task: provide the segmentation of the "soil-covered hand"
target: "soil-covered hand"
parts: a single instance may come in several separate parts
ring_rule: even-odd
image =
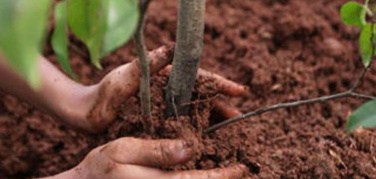
[[[191,159],[194,154],[193,145],[180,140],[144,140],[133,138],[122,138],[92,150],[80,164],[74,168],[66,172],[50,178],[59,179],[59,178],[82,179],[238,179],[242,178],[246,168],[244,165],[238,165],[226,168],[208,170],[176,171],[164,171],[157,168],[183,163]]]
[[[4,91],[32,104],[32,105],[49,114],[58,120],[68,125],[81,130],[92,132],[98,132],[106,128],[114,119],[120,105],[131,96],[135,94],[139,89],[140,77],[140,69],[138,59],[132,62],[119,67],[112,71],[101,80],[100,83],[90,86],[84,86],[70,79],[43,57],[39,58],[38,68],[41,78],[41,84],[38,90],[30,88],[26,81],[19,77],[5,62],[6,60],[0,56],[0,90]],[[153,73],[160,71],[165,68],[168,72],[170,67],[166,67],[172,60],[174,52],[174,45],[168,45],[149,52],[150,60],[150,72]],[[197,75],[213,78],[222,93],[231,96],[239,96],[246,93],[247,89],[244,87],[217,75],[200,69]],[[234,108],[229,108],[224,105],[216,104],[217,111],[221,112],[227,118],[241,113]]]
[[[139,63],[137,59],[132,62],[119,67],[108,74],[97,86],[98,90],[97,98],[93,108],[90,112],[88,119],[91,125],[90,131],[96,132],[105,129],[108,125],[115,117],[116,112],[121,103],[137,92],[139,87],[140,75]],[[162,47],[153,51],[149,52],[150,58],[150,70],[152,74],[163,69],[164,72],[169,72],[171,67],[172,66],[166,66],[172,61],[173,55],[173,45]],[[239,96],[244,95],[248,91],[246,87],[226,79],[218,75],[200,69],[198,72],[198,76],[204,76],[212,78],[216,81],[219,91],[226,95],[233,96]],[[229,108],[224,105],[220,105],[216,104],[215,106],[225,117],[229,117],[242,114],[235,108]]]
[[[96,132],[100,131],[106,128],[112,121],[115,117],[117,111],[120,104],[136,93],[139,89],[140,77],[141,74],[138,60],[134,60],[133,62],[126,64],[115,69],[105,76],[97,86],[97,90],[96,99],[94,106],[90,112],[87,118],[91,125],[89,131]],[[150,60],[150,70],[151,74],[155,73],[162,69],[172,61],[173,55],[173,44],[168,46],[164,46],[153,51],[149,52]]]

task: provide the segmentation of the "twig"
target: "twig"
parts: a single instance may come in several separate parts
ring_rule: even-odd
[[[276,104],[269,107],[264,108],[244,114],[240,116],[234,117],[214,125],[206,129],[205,132],[208,133],[212,132],[224,126],[253,116],[260,115],[267,112],[272,111],[283,108],[287,108],[299,106],[309,104],[320,102],[325,102],[331,100],[347,97],[360,98],[370,100],[376,99],[376,97],[358,93],[354,92],[361,84],[367,72],[368,72],[372,65],[373,59],[373,55],[370,62],[370,63],[361,73],[352,87],[348,91],[326,96],[310,99],[284,103]],[[374,39],[375,35],[374,30],[374,24],[376,21],[375,17],[373,17],[371,25],[371,39],[370,37],[372,48],[371,52],[372,56],[375,52],[376,46]]]
[[[231,123],[233,123],[243,119],[262,114],[271,111],[277,110],[277,109],[293,107],[309,104],[320,102],[324,102],[340,98],[349,97],[359,98],[371,100],[369,99],[376,99],[376,97],[361,94],[349,91],[345,92],[339,93],[332,95],[326,96],[305,100],[301,100],[292,102],[282,103],[270,106],[271,107],[264,108],[244,114],[240,116],[234,117],[212,126],[208,128],[205,132],[211,132],[215,130]]]
[[[150,77],[149,64],[150,60],[145,43],[144,38],[144,23],[148,7],[150,0],[140,0],[139,3],[140,12],[140,16],[137,28],[134,37],[134,42],[137,49],[138,57],[139,55],[141,73],[140,86],[140,90],[142,114],[144,118],[146,118],[144,122],[144,128],[146,129],[152,125],[148,125],[147,121],[151,120],[151,108],[150,85]],[[151,132],[154,130],[150,128]]]
[[[368,72],[370,64],[368,67],[364,68],[364,69],[360,75],[357,79],[353,86],[351,87],[349,91],[355,91],[360,85],[366,73]]]

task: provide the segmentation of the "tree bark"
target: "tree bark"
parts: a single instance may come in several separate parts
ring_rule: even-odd
[[[189,104],[192,96],[192,92],[194,85],[203,48],[204,19],[205,13],[205,0],[180,0],[179,4],[178,25],[176,47],[171,75],[169,79],[166,95],[166,101],[167,105],[166,114],[168,117],[176,115],[187,115],[189,110]]]

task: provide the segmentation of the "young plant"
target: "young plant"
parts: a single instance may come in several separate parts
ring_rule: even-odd
[[[362,56],[362,60],[367,72],[369,68],[370,70],[372,59],[375,54],[375,34],[376,30],[374,25],[374,13],[370,10],[369,5],[369,0],[366,0],[364,4],[360,4],[356,2],[349,2],[343,5],[340,12],[342,20],[345,24],[360,27],[361,31],[359,38],[359,48]],[[358,127],[371,128],[376,127],[376,110],[374,110],[376,107],[376,99],[363,105],[354,112],[349,118],[347,125],[347,131],[354,131]],[[366,20],[369,15],[372,20],[370,23]]]
[[[196,77],[203,48],[204,19],[205,11],[205,0],[179,0],[179,4],[178,25],[176,45],[173,63],[172,71],[170,76],[166,93],[166,98],[165,100],[167,104],[166,114],[167,116],[180,115],[187,115],[188,113],[189,105],[191,98]]]

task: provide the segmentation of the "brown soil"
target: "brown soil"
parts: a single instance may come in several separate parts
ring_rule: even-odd
[[[196,139],[201,150],[194,160],[184,165],[173,167],[169,169],[205,169],[226,166],[236,163],[246,164],[250,170],[246,178],[376,178],[376,130],[363,130],[349,135],[344,129],[348,115],[364,101],[355,99],[344,99],[323,103],[275,111],[228,126],[208,135],[201,133],[204,128],[221,120],[215,112],[211,112],[212,98],[217,92],[209,79],[199,79],[195,91],[195,102],[192,108],[192,117],[182,118],[181,123],[174,119],[165,120],[161,112],[164,107],[162,96],[167,77],[162,75],[156,75],[152,79],[154,127],[157,129],[155,134],[149,135],[142,131],[139,113],[139,102],[136,96],[125,103],[116,120],[106,133],[98,135],[89,135],[75,132],[55,122],[48,116],[9,95],[0,93],[0,178],[23,178],[55,174],[70,168],[79,163],[89,150],[108,141],[124,136],[133,136],[147,138],[176,138],[185,137]],[[318,0],[256,0],[252,1],[236,0],[208,0],[205,36],[205,49],[202,62],[202,67],[250,87],[249,95],[241,98],[223,98],[245,112],[276,103],[319,96],[343,91],[349,88],[362,68],[356,42],[358,30],[342,25],[338,15],[338,9],[344,1]],[[176,2],[168,0],[154,0],[151,5],[149,18],[146,25],[147,43],[151,50],[175,39],[176,19]],[[127,45],[107,57],[103,61],[104,71],[98,71],[79,55],[72,53],[73,67],[80,77],[80,81],[85,84],[93,84],[115,67],[128,62],[137,55],[133,45]],[[364,93],[376,95],[376,71],[372,70],[367,76],[363,87],[358,90]],[[51,60],[56,61],[50,49],[46,46],[46,54]]]

